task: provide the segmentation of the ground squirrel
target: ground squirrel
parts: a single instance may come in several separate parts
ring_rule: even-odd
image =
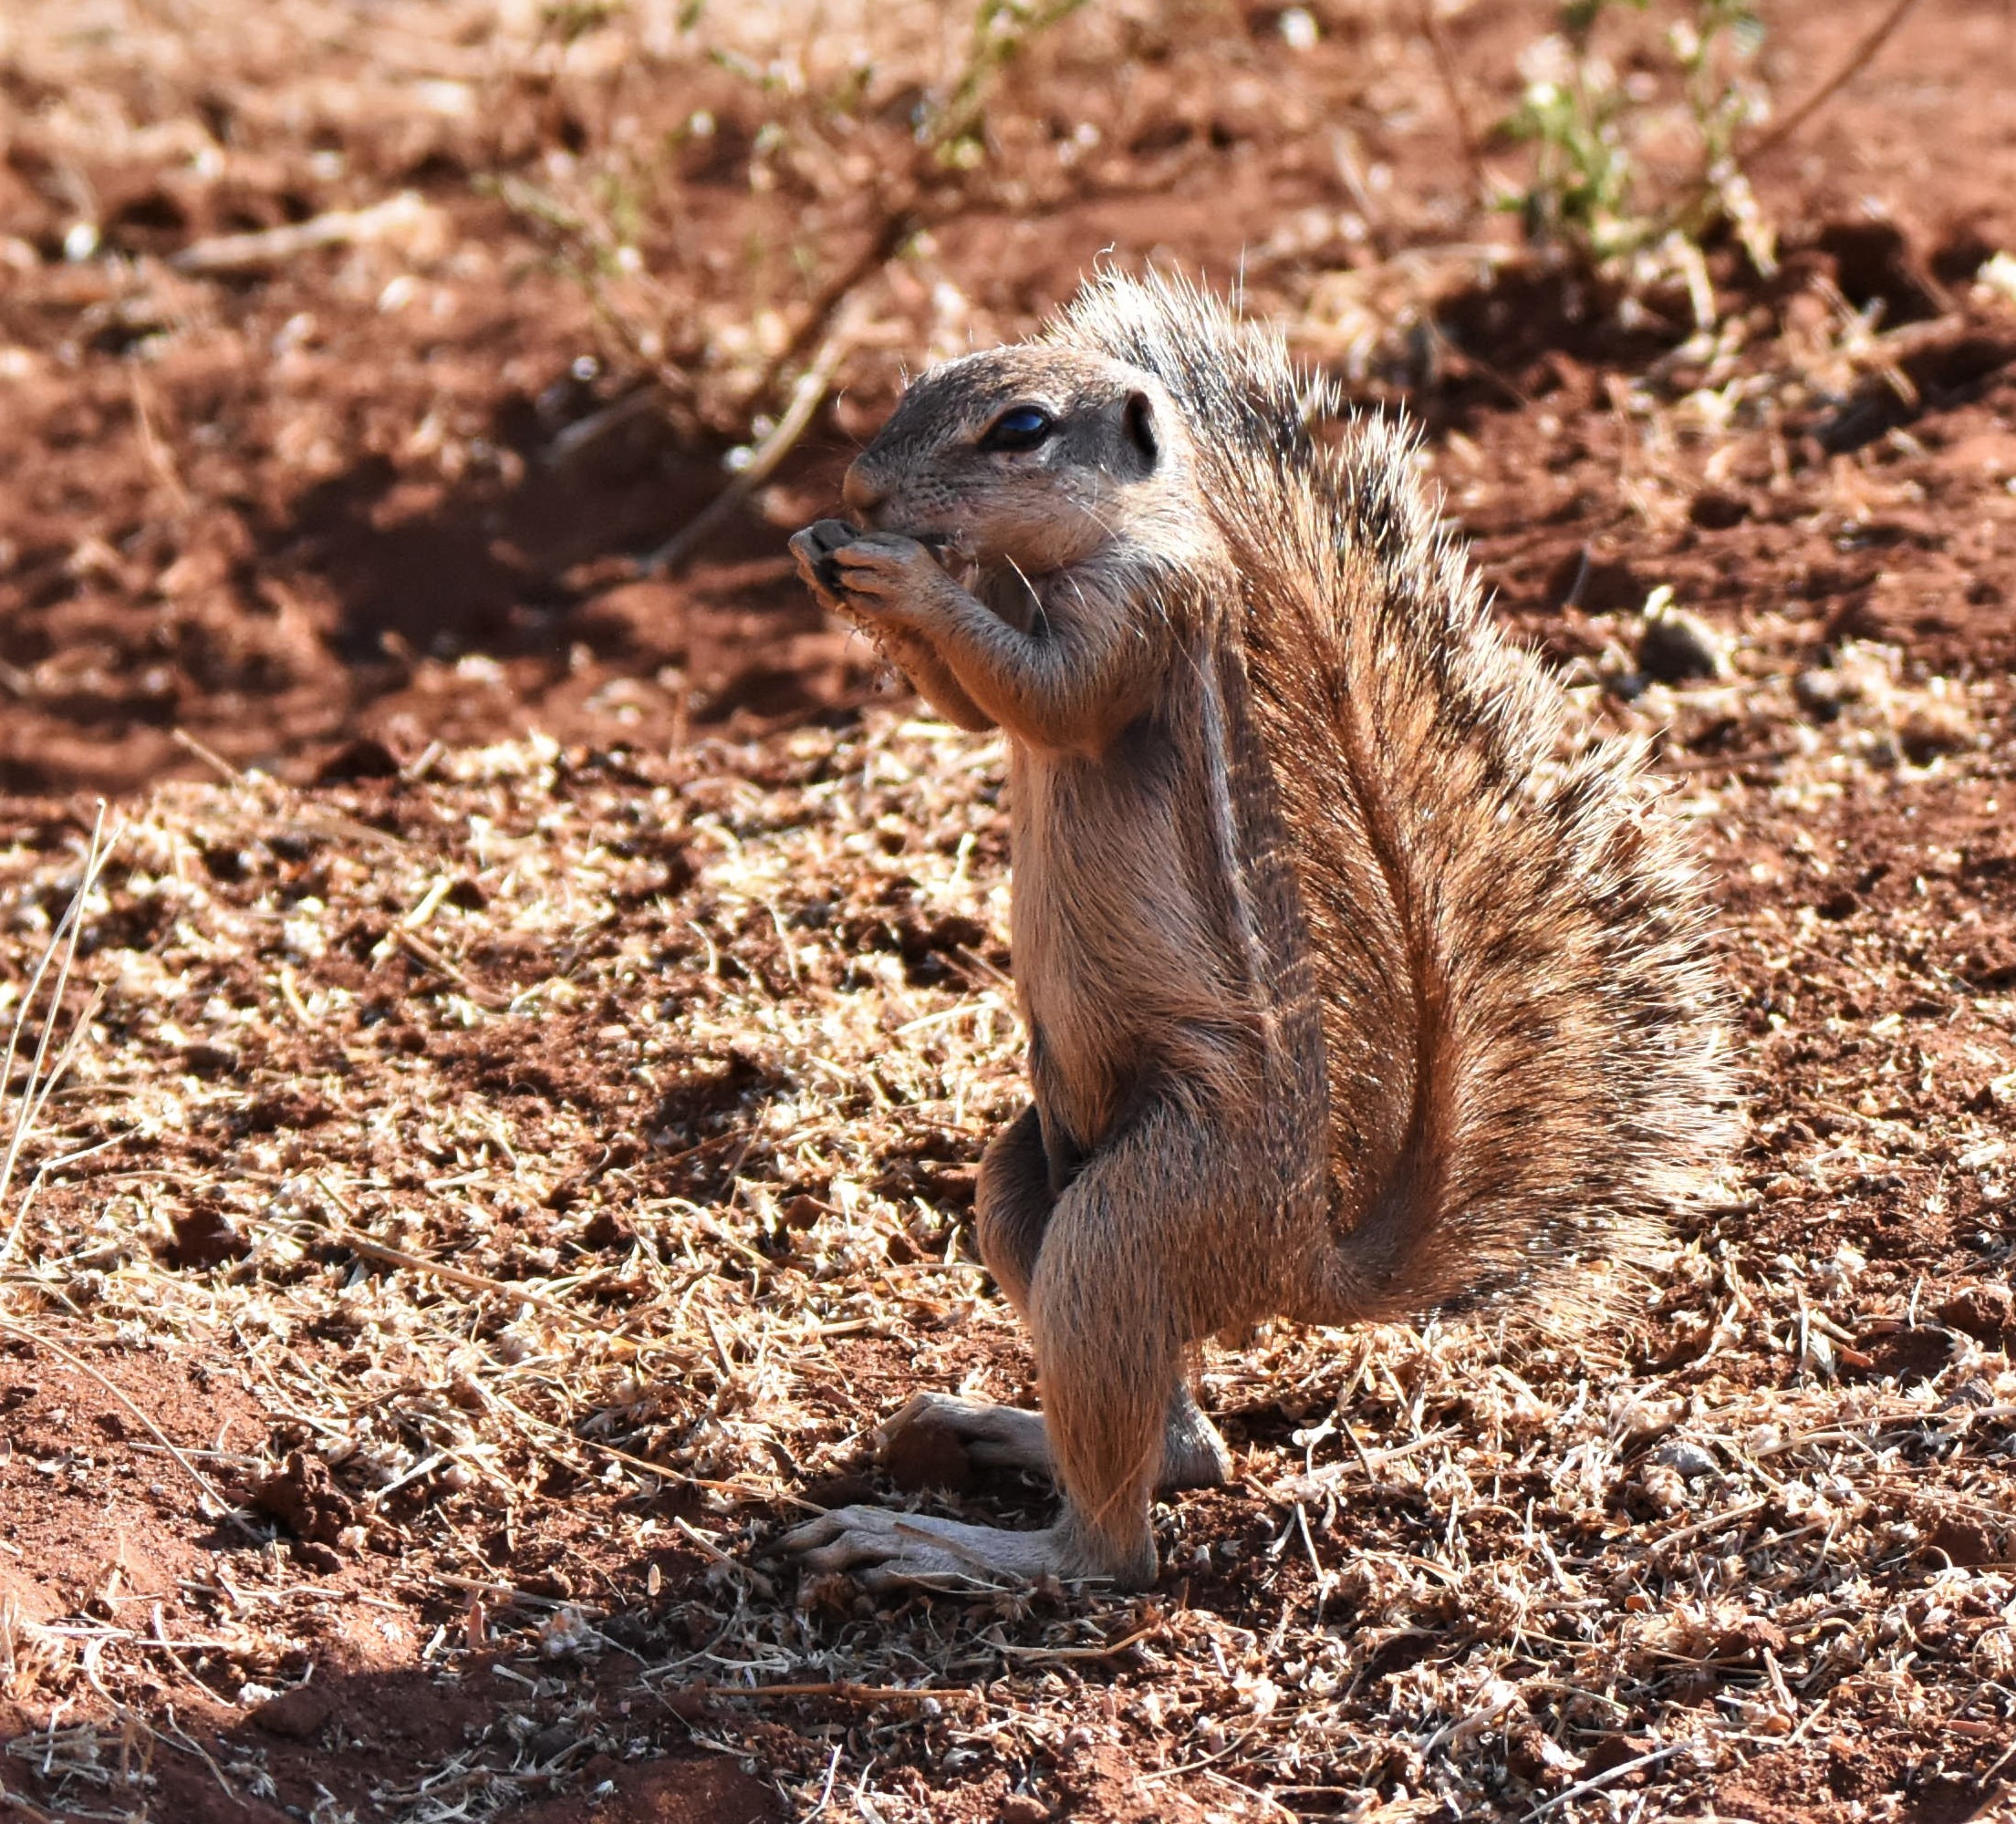
[[[1057,1525],[1021,1533],[855,1506],[799,1527],[786,1541],[817,1569],[853,1570],[872,1586],[1053,1573],[1139,1586],[1155,1576],[1151,1492],[1223,1479],[1228,1456],[1186,1388],[1185,1362],[1203,1338],[1274,1315],[1326,1325],[1425,1311],[1506,1290],[1574,1302],[1596,1254],[1627,1257],[1702,1186],[1728,1136],[1720,1006],[1695,876],[1631,751],[1564,741],[1561,691],[1492,626],[1468,565],[1423,503],[1408,435],[1377,420],[1347,423],[1335,394],[1292,366],[1283,342],[1179,282],[1104,276],[1036,340],[957,359],[923,374],[845,478],[850,523],[822,520],[792,544],[819,599],[865,629],[951,721],[1010,736],[1013,964],[1029,1037],[1033,1104],[987,1147],[976,1192],[980,1251],[1034,1335],[1043,1415],[926,1394],[905,1411],[951,1425],[979,1461],[1049,1468],[1067,1498]]]

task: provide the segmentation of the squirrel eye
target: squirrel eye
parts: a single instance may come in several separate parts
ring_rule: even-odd
[[[980,440],[982,449],[995,451],[1014,451],[1034,449],[1046,439],[1054,428],[1054,420],[1049,413],[1039,407],[1024,405],[1011,408],[995,420]]]

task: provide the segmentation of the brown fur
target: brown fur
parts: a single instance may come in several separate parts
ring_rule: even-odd
[[[1383,424],[1356,424],[1330,450],[1307,427],[1335,402],[1294,370],[1280,344],[1179,283],[1104,278],[1039,341],[964,358],[923,376],[847,476],[847,503],[879,533],[823,521],[794,544],[821,597],[868,629],[945,715],[1011,736],[1014,963],[1030,1032],[1034,1107],[988,1150],[977,1200],[982,1253],[1031,1326],[1044,1389],[1045,1438],[997,1446],[1005,1459],[1054,1461],[1068,1506],[1054,1534],[1005,1536],[963,1528],[954,1557],[1145,1580],[1155,1570],[1148,1506],[1156,1483],[1216,1479],[1223,1453],[1182,1387],[1184,1352],[1207,1335],[1274,1314],[1337,1324],[1523,1289],[1572,1303],[1596,1253],[1630,1255],[1700,1185],[1726,1140],[1719,1000],[1693,878],[1631,752],[1606,745],[1564,762],[1559,692],[1491,623],[1463,558],[1436,530],[1413,479],[1411,442]],[[844,1515],[816,1523],[798,1542],[818,1562],[905,1568],[904,1548]],[[1034,402],[1055,422],[1038,448],[1003,453],[982,445],[1001,413]],[[1001,1420],[939,1403],[974,1436],[1002,1437]],[[935,554],[972,568],[969,592]]]

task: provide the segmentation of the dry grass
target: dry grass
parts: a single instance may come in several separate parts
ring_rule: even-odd
[[[328,1464],[353,1507],[320,1571],[271,1548],[227,1552],[176,1625],[14,1622],[10,1688],[51,1715],[11,1751],[130,1808],[117,1735],[167,1728],[143,1695],[167,1652],[226,1703],[257,1704],[311,1591],[368,1572],[394,1647],[444,1682],[498,1654],[563,1693],[612,1660],[633,1695],[675,1699],[692,1740],[765,1767],[800,1813],[837,1791],[888,1819],[936,1818],[964,1786],[1104,1768],[1138,1802],[1243,1816],[1609,1816],[1666,1815],[1739,1767],[1886,1712],[1938,1726],[1957,1762],[2006,1736],[2016,1697],[2010,1565],[2016,1373],[1892,1271],[1764,1218],[1892,1164],[1899,1117],[1843,1081],[1833,1143],[1791,1174],[1766,1157],[1719,1222],[1651,1265],[1648,1321],[1677,1361],[1606,1367],[1580,1351],[1515,1352],[1477,1330],[1268,1331],[1207,1359],[1204,1397],[1245,1439],[1238,1487],[1160,1509],[1165,1587],[1139,1601],[1077,1590],[874,1608],[838,1582],[804,1586],[763,1549],[812,1485],[857,1467],[865,1435],[910,1382],[1013,1398],[1027,1392],[1013,1316],[961,1254],[956,1190],[906,1196],[900,1161],[966,1163],[1017,1098],[1020,1047],[999,967],[1005,896],[993,750],[886,716],[863,735],[802,734],[663,762],[566,755],[537,743],[445,757],[415,785],[307,795],[262,781],[166,788],[138,808],[85,907],[93,1028],[32,1152],[55,1160],[4,1280],[7,1328],[92,1353],[115,1383],[150,1356],[197,1349],[233,1361],[266,1440],[203,1457],[204,1473],[249,1489],[300,1442]],[[1980,788],[1992,758],[1978,749],[1902,769],[1848,718],[1757,786],[1690,782],[1689,810],[1725,853],[1774,818]],[[1957,1003],[1951,1029],[1979,1060],[1980,1106],[1916,1141],[1980,1228],[1983,1267],[2006,1259],[2011,1005],[2006,995]],[[533,1764],[473,1777],[463,1755],[384,1799],[379,1816],[465,1818],[546,1785]],[[1834,928],[1765,906],[1733,918],[1730,941],[1782,983],[1815,969]],[[25,937],[61,914],[81,862],[20,846],[4,859],[11,926]],[[1907,1098],[1920,1077],[1901,1018],[1876,1019],[1858,1073]],[[1790,720],[1769,679],[1677,693],[1678,713]],[[495,1529],[566,1540],[536,1577],[496,1567],[477,1543]],[[1937,1342],[1913,1372],[1838,1378],[1892,1334]],[[658,1705],[633,1726],[606,1708],[580,1727],[604,1747],[665,1739]],[[212,1264],[168,1265],[204,1210],[223,1230]],[[700,1692],[783,1686],[753,1708]],[[1872,975],[1894,968],[1875,936],[1855,952]],[[256,1788],[256,1754],[219,1775]],[[993,1494],[1034,1515],[1039,1491]]]

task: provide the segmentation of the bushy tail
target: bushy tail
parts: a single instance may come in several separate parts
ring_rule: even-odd
[[[1311,427],[1343,416],[1331,389],[1297,372],[1278,336],[1248,326],[1180,280],[1103,277],[1088,287],[1051,334],[1151,372],[1190,420],[1205,496],[1242,576],[1242,634],[1256,718],[1281,801],[1321,985],[1339,1240],[1325,1276],[1336,1315],[1374,1316],[1450,1302],[1542,1273],[1572,1293],[1578,1259],[1642,1248],[1665,1213],[1698,1195],[1729,1138],[1720,990],[1708,954],[1700,885],[1634,748],[1613,741],[1566,753],[1562,695],[1535,662],[1497,631],[1463,556],[1439,529],[1417,483],[1412,437],[1382,421],[1359,421],[1323,442]]]

